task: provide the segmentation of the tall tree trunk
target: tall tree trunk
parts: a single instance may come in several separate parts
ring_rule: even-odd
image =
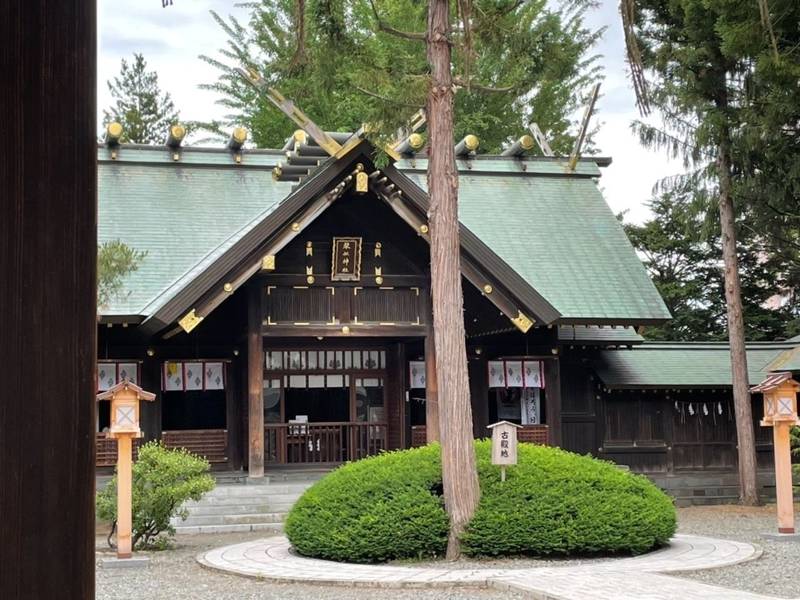
[[[428,128],[430,139],[428,186],[431,202],[429,218],[431,239],[431,280],[442,459],[443,484],[445,505],[450,518],[450,530],[446,557],[455,560],[460,554],[460,535],[475,512],[480,496],[473,443],[472,423],[466,354],[460,263],[459,227],[457,209],[458,180],[454,157],[453,118],[454,95],[451,68],[450,21],[449,0],[429,0],[427,46],[432,81],[428,99]]]
[[[732,184],[730,150],[730,142],[725,131],[718,149],[719,207],[728,327],[731,360],[733,391],[738,444],[738,455],[740,486],[740,502],[745,505],[758,505],[757,473],[751,401],[749,386],[740,280],[736,247],[735,216],[732,195]]]

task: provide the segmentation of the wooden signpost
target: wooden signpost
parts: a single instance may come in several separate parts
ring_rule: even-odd
[[[759,392],[763,394],[764,408],[764,417],[761,422],[761,426],[772,426],[773,430],[778,529],[778,534],[795,534],[794,521],[790,440],[790,428],[799,424],[797,408],[797,393],[800,388],[800,384],[792,378],[791,373],[775,373],[770,375],[760,384],[752,388],[750,392]]]
[[[139,425],[140,421],[139,400],[151,401],[155,400],[155,394],[146,391],[125,379],[106,391],[97,395],[97,400],[111,400],[111,424],[107,437],[117,439],[118,447],[117,470],[117,559],[131,559],[132,552],[132,440],[143,436]]]
[[[501,421],[488,426],[492,433],[492,464],[501,466],[501,481],[505,482],[506,476],[506,465],[517,465],[517,430],[522,426],[506,421]]]

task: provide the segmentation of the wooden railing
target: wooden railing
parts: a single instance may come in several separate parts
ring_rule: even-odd
[[[166,448],[183,448],[194,454],[205,458],[211,463],[222,463],[227,462],[227,430],[221,429],[211,429],[207,430],[183,430],[163,431],[161,438]]]
[[[331,422],[325,423],[291,424],[265,424],[265,464],[275,464],[339,463],[377,454],[386,448],[387,425],[383,423],[351,422]]]
[[[116,466],[117,460],[117,443],[116,439],[108,438],[106,432],[100,432],[95,435],[96,451],[96,467],[112,467]],[[136,460],[139,447],[141,443],[141,439],[134,439],[132,446],[133,460]]]
[[[547,425],[539,424],[541,425],[525,425],[517,430],[518,441],[543,445],[549,445],[549,430]],[[413,448],[427,444],[426,425],[419,425],[417,426],[412,426],[411,444]]]
[[[227,430],[200,430],[166,431],[162,432],[162,441],[167,448],[184,448],[193,453],[206,458],[211,463],[222,463],[227,462]],[[111,467],[116,466],[117,458],[117,440],[106,437],[106,432],[96,433],[96,467]],[[137,460],[138,448],[144,441],[140,438],[133,441],[133,460]]]

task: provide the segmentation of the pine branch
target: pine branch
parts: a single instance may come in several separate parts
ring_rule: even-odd
[[[484,92],[497,93],[507,93],[514,90],[514,86],[500,87],[489,86],[476,83],[470,79],[466,81],[459,77],[454,77],[453,80],[455,88],[460,88],[473,89]]]
[[[404,102],[375,93],[365,89],[358,86],[354,86],[354,89],[366,95],[380,100],[383,102],[400,106],[412,108],[418,108],[418,105],[408,103]]]
[[[414,41],[426,41],[426,36],[424,33],[414,32],[408,32],[397,29],[389,25],[382,20],[377,10],[374,0],[369,0],[369,2],[376,20],[377,24],[379,30],[397,37]]]

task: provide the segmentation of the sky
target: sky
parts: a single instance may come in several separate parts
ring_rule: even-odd
[[[163,8],[161,0],[99,0],[98,108],[102,119],[102,109],[112,104],[106,83],[119,72],[121,58],[131,58],[134,52],[143,52],[149,68],[158,72],[161,89],[170,93],[184,120],[210,120],[224,115],[224,109],[215,103],[218,98],[214,92],[199,89],[198,84],[216,81],[217,71],[197,58],[201,54],[213,55],[226,44],[227,37],[210,15],[209,10],[246,20],[247,11],[230,0],[172,0],[174,5]],[[600,183],[607,201],[615,212],[627,211],[626,220],[641,223],[649,214],[646,204],[656,181],[680,170],[680,164],[668,161],[664,154],[643,149],[630,129],[631,122],[639,117],[624,58],[624,42],[617,8],[619,0],[600,0],[600,5],[587,15],[587,24],[593,28],[604,26],[608,28],[596,51],[601,54],[605,75],[594,118],[602,125],[595,141],[600,153],[613,159],[612,165],[604,169]]]

